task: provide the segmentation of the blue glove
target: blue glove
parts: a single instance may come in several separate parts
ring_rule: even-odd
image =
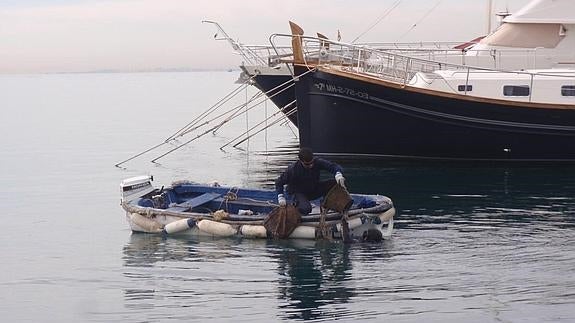
[[[342,173],[341,172],[337,172],[335,175],[335,179],[337,183],[338,184],[343,187],[345,188],[345,179]]]
[[[287,202],[283,194],[278,194],[278,203],[281,207],[285,207],[287,203]]]

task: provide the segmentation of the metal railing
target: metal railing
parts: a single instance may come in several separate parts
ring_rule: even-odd
[[[443,79],[436,71],[449,71],[453,76],[457,73],[463,73],[462,84],[466,91],[452,91],[465,95],[469,94],[467,90],[470,80],[470,76],[480,73],[501,73],[497,75],[509,74],[509,79],[524,80],[530,88],[529,101],[530,103],[537,81],[552,77],[564,78],[569,84],[575,83],[575,72],[565,73],[533,73],[526,71],[517,71],[501,68],[512,64],[506,64],[505,60],[509,60],[526,69],[532,69],[536,67],[536,58],[537,50],[497,50],[475,51],[473,55],[468,55],[466,51],[460,49],[431,47],[426,48],[404,47],[383,47],[375,48],[367,46],[343,43],[307,36],[298,36],[301,40],[304,62],[311,67],[316,66],[325,66],[381,79],[404,85],[408,84],[417,73],[425,73],[428,78]],[[282,34],[275,34],[269,37],[273,47],[278,42],[292,39],[292,35]],[[524,58],[524,61],[517,61],[518,57]]]

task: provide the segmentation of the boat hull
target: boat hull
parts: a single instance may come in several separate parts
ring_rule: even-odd
[[[285,225],[295,218],[288,221],[276,213],[278,206],[274,203],[278,193],[273,190],[228,187],[195,183],[187,181],[178,181],[167,187],[153,188],[151,176],[138,176],[121,181],[120,185],[122,196],[121,206],[126,212],[126,218],[132,231],[137,232],[171,235],[182,235],[222,237],[261,238],[277,238],[276,224]],[[346,219],[352,238],[362,241],[373,241],[391,236],[393,229],[393,220],[395,209],[390,198],[382,195],[350,194],[351,204],[344,215],[332,209],[334,203],[327,203],[325,213],[320,206],[323,200],[312,200],[313,209],[309,214],[297,217],[297,225],[289,237],[306,239],[327,238],[342,239],[342,219]],[[134,198],[134,192],[143,192],[142,196]],[[270,226],[270,216],[280,216],[273,221]],[[331,196],[330,201],[336,201],[338,197]]]
[[[271,69],[268,67],[262,66],[258,67],[250,66],[242,66],[243,71],[248,75],[253,78],[255,86],[261,91],[266,94],[269,98],[279,109],[283,109],[283,113],[286,114],[291,123],[297,127],[297,114],[295,100],[295,88],[291,82],[292,78],[291,74],[287,71]]]
[[[195,220],[189,217],[161,214],[144,214],[126,211],[126,219],[133,232],[191,236],[214,237],[263,238],[270,238],[263,224],[236,224],[213,221],[199,217]],[[387,239],[391,238],[394,225],[395,208],[391,208],[375,216],[367,214],[359,214],[352,217],[348,221],[351,239],[362,240],[365,233],[370,230],[375,230],[381,233],[382,238]],[[293,239],[317,239],[321,233],[318,224],[298,225],[288,238]],[[341,239],[342,228],[340,221],[328,221],[327,225],[332,239]],[[171,225],[179,222],[187,224],[174,231],[166,230]]]
[[[443,95],[390,83],[354,77],[319,69],[311,73],[305,73],[309,69],[295,66],[296,75],[301,75],[296,83],[300,145],[312,148],[316,152],[324,154],[382,156],[408,158],[539,161],[575,161],[575,107],[560,106],[555,108],[543,107],[532,104],[515,104],[511,102],[489,100],[451,95]]]

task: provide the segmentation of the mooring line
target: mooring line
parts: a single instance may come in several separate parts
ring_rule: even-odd
[[[289,106],[295,102],[295,100],[293,100],[293,101],[287,104],[276,112],[262,121],[250,128],[230,141],[224,145],[220,147],[220,151],[221,150],[232,143],[249,133],[251,131],[258,127],[262,124],[268,121],[276,116],[281,113],[284,113],[284,110]],[[241,141],[242,142],[243,142],[251,137],[252,136],[248,136],[248,137]],[[262,130],[264,130],[268,128],[270,126],[265,126]],[[262,132],[261,131],[261,130],[257,132],[256,133]],[[272,124],[269,125],[271,126]],[[235,144],[234,147],[236,146]]]
[[[236,88],[231,92],[226,95],[212,106],[182,128],[167,138],[162,142],[155,145],[120,162],[115,164],[116,168],[123,164],[158,148],[174,140],[178,135],[181,136],[189,132],[188,128],[191,126],[196,124],[202,119],[220,107],[234,97],[250,84],[250,81],[257,75],[253,75],[243,84]],[[204,122],[203,124],[193,129],[196,129],[210,122]]]
[[[177,146],[163,154],[150,161],[155,163],[159,159],[160,159],[173,152],[187,145],[193,141],[205,135],[210,132],[214,132],[220,128],[226,123],[236,118],[258,106],[264,102],[269,98],[265,97],[264,99],[258,102],[245,110],[242,110],[242,108],[247,106],[252,102],[247,102],[236,107],[204,123],[204,125],[221,117],[229,113],[234,110],[236,110],[232,115],[226,118],[221,122],[217,125],[207,130],[193,138]],[[291,85],[284,89],[279,91],[270,96],[270,98],[282,92],[293,85]],[[258,97],[263,95],[263,92],[259,92],[257,96]]]
[[[173,138],[177,136],[181,133],[187,133],[189,128],[194,125],[205,117],[221,107],[222,105],[226,103],[250,85],[250,83],[256,75],[251,76],[246,82],[242,84],[233,90],[213,105],[210,108],[203,112],[185,126],[169,137],[167,140]]]
[[[242,140],[233,145],[232,147],[237,148],[237,146],[241,144],[247,140],[263,131],[280,122],[281,122],[296,112],[295,109],[281,116],[277,119],[272,122],[267,126],[250,135]]]
[[[258,74],[253,74],[246,82],[229,93],[208,109],[195,118],[185,126],[167,138],[162,142],[151,147],[127,159],[115,164],[116,167],[154,150],[181,137],[231,113],[230,115],[217,125],[205,131],[193,138],[171,149],[165,153],[153,159],[151,162],[155,162],[160,159],[210,132],[214,133],[222,127],[226,123],[247,112],[295,85],[294,77],[285,82],[265,92],[261,91],[254,95],[250,100],[212,118],[198,125],[199,122],[218,109],[246,88]],[[259,131],[249,136],[239,143],[233,146],[235,147],[256,134],[285,119],[297,111],[297,108],[293,110],[273,122]],[[248,106],[264,95],[268,96],[265,99],[242,111],[241,109]],[[302,76],[315,70],[315,68],[312,68],[298,76]],[[295,100],[278,111],[284,113],[284,109],[295,102]],[[258,126],[258,125],[247,130],[244,134]],[[270,95],[268,94],[279,89],[279,91]]]

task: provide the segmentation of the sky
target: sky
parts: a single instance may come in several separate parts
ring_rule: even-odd
[[[82,72],[109,70],[131,71],[180,68],[203,69],[225,69],[238,67],[242,61],[227,42],[214,40],[215,26],[201,22],[207,20],[217,21],[232,38],[246,44],[269,45],[269,35],[276,33],[289,33],[288,21],[294,21],[303,28],[306,34],[314,35],[317,31],[335,40],[339,29],[343,42],[351,42],[361,34],[360,42],[377,41],[381,42],[408,41],[466,41],[485,34],[487,29],[488,0],[294,0],[288,1],[266,0],[26,0],[0,0],[0,73],[27,73]],[[493,12],[508,11],[515,12],[530,0],[493,0]]]

